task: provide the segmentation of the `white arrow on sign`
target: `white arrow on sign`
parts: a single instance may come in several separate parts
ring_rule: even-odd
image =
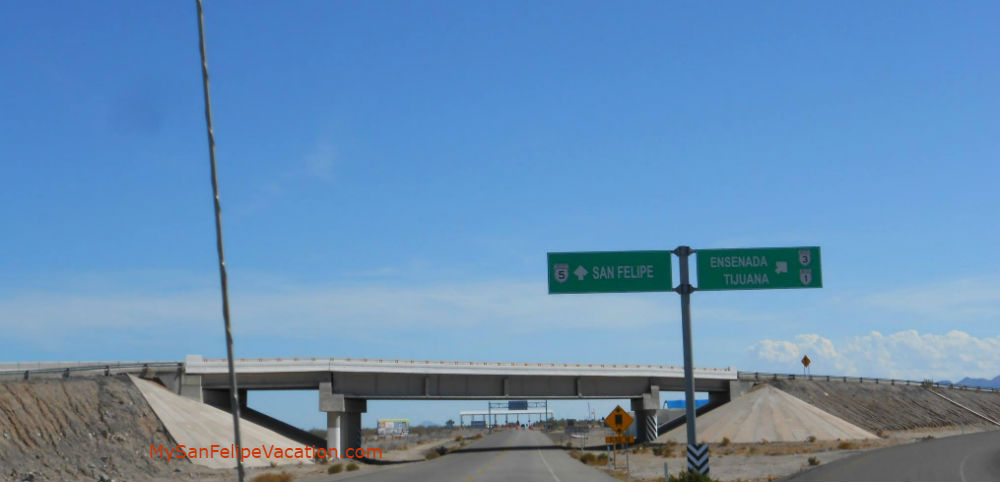
[[[578,266],[574,272],[575,275],[577,276],[579,281],[583,281],[584,277],[588,274],[588,270],[586,269],[581,265],[582,266]]]

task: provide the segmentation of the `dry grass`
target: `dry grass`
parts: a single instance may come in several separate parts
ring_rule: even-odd
[[[785,442],[749,443],[733,443],[729,445],[711,444],[711,450],[712,456],[732,455],[785,455],[804,454],[838,450],[870,449],[894,445],[890,439],[874,439],[870,440],[844,441]]]
[[[654,455],[664,457],[674,457],[674,448],[672,444],[668,444],[666,445],[662,445],[653,447],[652,451]]]
[[[347,472],[359,470],[360,468],[357,463],[350,462],[346,467]]]
[[[251,482],[290,482],[294,480],[294,476],[287,472],[283,471],[279,473],[271,472],[263,473],[256,476],[251,479]]]
[[[579,456],[579,460],[583,463],[587,465],[596,466],[603,466],[607,465],[608,461],[608,456],[604,453],[597,455],[591,452],[586,452]]]
[[[816,466],[820,464],[820,462],[818,458],[814,456],[810,457],[809,457],[807,461],[809,466]]]

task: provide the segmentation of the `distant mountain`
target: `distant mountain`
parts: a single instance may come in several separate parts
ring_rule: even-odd
[[[432,421],[427,420],[420,422],[419,426],[432,427],[442,426],[441,425]]]
[[[963,385],[972,387],[989,388],[995,388],[1000,389],[1000,375],[999,375],[991,380],[983,378],[974,378],[966,377],[953,384],[957,385]],[[952,384],[952,382],[947,380],[937,382],[941,384]]]
[[[1000,375],[992,379],[976,378],[972,378],[966,377],[956,383],[959,385],[964,385],[976,387],[987,388],[1000,388]]]

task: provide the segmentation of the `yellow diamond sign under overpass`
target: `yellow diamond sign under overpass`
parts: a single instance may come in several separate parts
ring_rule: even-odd
[[[617,433],[621,434],[632,424],[634,419],[620,406],[617,406],[605,419],[606,424]]]

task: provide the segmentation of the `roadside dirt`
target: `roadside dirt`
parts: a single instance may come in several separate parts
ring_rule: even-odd
[[[171,445],[173,441],[139,392],[125,376],[66,379],[44,379],[0,383],[0,480],[95,480],[116,478],[142,479],[174,473],[175,465],[149,457],[149,444]]]
[[[995,429],[995,425],[979,425],[906,431],[884,432],[885,438],[870,440],[805,442],[797,443],[781,443],[709,444],[711,475],[713,479],[723,481],[768,481],[788,476],[810,467],[810,460],[819,465],[877,448],[910,443],[918,443],[929,438],[938,438]],[[666,450],[667,444],[657,447],[659,455],[655,454],[652,447],[636,448],[629,453],[630,481],[664,481],[664,463],[672,476],[686,468],[685,445],[674,443]],[[624,469],[624,455],[618,452],[619,469]],[[615,474],[624,481],[624,470],[618,470]],[[604,466],[604,470],[611,473],[610,467]],[[596,457],[602,451],[592,451]]]

